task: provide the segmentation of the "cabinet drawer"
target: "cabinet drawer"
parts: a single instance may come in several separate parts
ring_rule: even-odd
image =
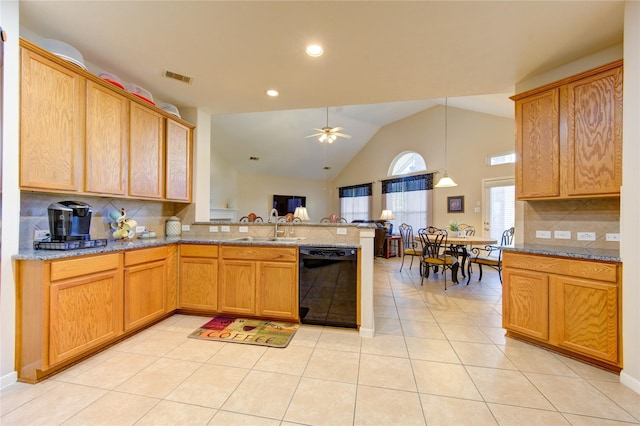
[[[539,255],[522,254],[505,251],[503,254],[503,268],[517,268],[562,275],[567,275],[580,278],[585,278],[617,283],[617,270],[618,266],[616,264],[593,261],[572,259],[565,259]]]
[[[167,256],[167,247],[159,247],[155,248],[152,248],[132,251],[124,252],[124,266],[130,266],[138,264],[143,263],[160,260],[165,260]]]
[[[256,260],[282,261],[289,262],[296,262],[298,249],[299,248],[259,246],[222,246],[220,250],[221,257],[227,259]]]
[[[51,263],[50,267],[51,281],[56,281],[70,278],[78,276],[86,275],[118,268],[120,255],[117,253],[101,255],[83,258],[55,261]]]
[[[180,255],[183,257],[215,258],[219,257],[218,256],[218,245],[188,245],[182,244],[180,247]]]

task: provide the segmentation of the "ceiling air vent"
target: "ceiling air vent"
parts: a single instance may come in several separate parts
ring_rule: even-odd
[[[165,77],[180,81],[188,84],[192,84],[193,78],[188,76],[183,75],[173,72],[165,70],[163,74]]]

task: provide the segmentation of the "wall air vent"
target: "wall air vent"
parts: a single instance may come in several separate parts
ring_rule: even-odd
[[[163,73],[163,76],[189,84],[191,84],[193,80],[193,78],[188,76],[183,75],[173,72],[165,70]]]

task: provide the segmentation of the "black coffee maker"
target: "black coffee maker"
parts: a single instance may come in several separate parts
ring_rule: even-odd
[[[64,201],[49,205],[48,210],[49,224],[51,236],[51,241],[59,241],[90,240],[90,226],[92,213],[92,209],[90,205],[82,202],[70,201]]]

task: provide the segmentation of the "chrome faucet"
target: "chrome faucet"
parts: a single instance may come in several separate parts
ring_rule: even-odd
[[[279,233],[283,233],[283,231],[279,231],[278,228],[278,213],[277,209],[273,208],[270,213],[269,218],[269,222],[272,222],[273,219],[274,227],[274,238],[277,238]]]

